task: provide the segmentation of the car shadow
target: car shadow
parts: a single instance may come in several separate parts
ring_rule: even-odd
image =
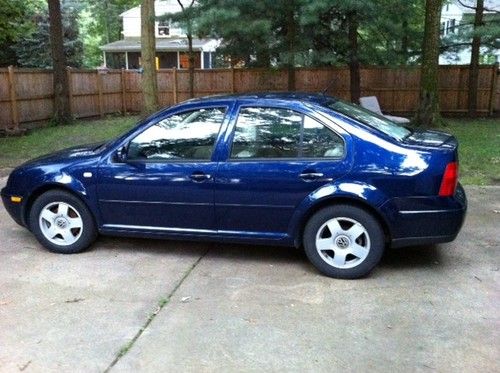
[[[429,267],[434,267],[442,263],[442,259],[441,248],[437,245],[427,245],[425,246],[416,246],[394,249],[389,248],[385,252],[379,265],[380,268],[389,269],[422,268]]]
[[[311,273],[315,273],[314,269],[310,264],[303,249],[299,249],[282,246],[256,245],[226,243],[203,241],[181,241],[177,240],[112,237],[101,236],[96,245],[103,249],[107,249],[132,252],[137,251],[160,255],[167,253],[172,253],[179,256],[194,256],[208,254],[211,259],[225,261],[230,260],[244,262],[261,262],[269,264],[292,263],[299,265],[304,269],[310,269]],[[404,248],[386,250],[378,267],[385,270],[399,270],[407,268],[419,268],[434,267],[442,263],[441,248],[435,244],[425,246],[415,246]]]

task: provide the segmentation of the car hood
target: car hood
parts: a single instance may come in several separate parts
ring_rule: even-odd
[[[50,163],[56,163],[70,160],[71,159],[75,159],[75,160],[94,156],[100,153],[102,146],[104,142],[82,145],[68,148],[52,153],[41,156],[30,160],[21,165],[20,167],[42,165]]]

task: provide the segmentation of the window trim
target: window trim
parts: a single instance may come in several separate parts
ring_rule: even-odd
[[[126,141],[125,148],[127,155],[126,163],[136,164],[155,163],[161,164],[184,163],[213,163],[213,157],[214,157],[216,148],[226,120],[231,109],[230,105],[216,105],[214,106],[205,106],[188,109],[174,112],[145,127],[141,132],[137,133],[130,139]],[[128,159],[128,152],[130,144],[134,139],[147,130],[164,120],[176,115],[181,115],[184,113],[197,111],[205,109],[216,109],[221,108],[225,109],[224,116],[221,122],[212,147],[210,159],[135,159]]]
[[[302,111],[279,105],[243,104],[238,107],[237,111],[235,114],[234,123],[231,135],[228,141],[230,141],[229,151],[226,162],[236,163],[237,162],[263,162],[268,161],[272,162],[283,161],[330,161],[344,161],[347,157],[347,143],[343,136],[341,135],[335,130],[326,124],[325,122]],[[303,137],[304,123],[304,118],[302,119],[300,133],[300,149],[297,156],[292,158],[290,157],[248,158],[236,158],[232,157],[232,151],[234,144],[234,137],[236,130],[238,120],[241,110],[245,108],[269,108],[289,110],[296,112],[304,117],[307,116],[319,123],[331,131],[340,138],[343,144],[343,153],[341,157],[303,157],[301,153]]]

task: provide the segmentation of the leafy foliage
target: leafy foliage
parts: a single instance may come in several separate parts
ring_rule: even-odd
[[[34,9],[34,13],[30,16],[29,21],[25,23],[25,33],[23,37],[19,37],[14,47],[16,52],[18,64],[24,67],[29,67],[48,68],[52,67],[52,63],[50,43],[50,27],[47,6],[41,6]],[[62,11],[64,50],[68,65],[74,67],[80,67],[82,63],[83,46],[79,36],[78,21],[78,13],[74,4],[70,2],[63,2]]]
[[[458,58],[458,53],[465,49],[469,49],[472,43],[472,37],[477,36],[481,37],[482,55],[481,63],[488,64],[495,62],[494,52],[500,48],[500,13],[495,12],[493,13],[484,13],[483,18],[483,24],[474,29],[474,14],[470,13],[466,13],[459,24],[455,28],[454,32],[448,33],[443,39],[441,49],[447,59],[451,61]]]
[[[17,41],[24,36],[24,34],[30,30],[31,26],[30,22],[27,22],[26,19],[41,6],[45,2],[42,0],[0,0],[0,66],[16,65],[17,61],[17,55],[14,46]]]
[[[360,57],[360,62],[368,64],[399,64],[412,62],[416,60],[414,56],[418,55],[423,31],[424,0],[401,1],[397,0],[368,0],[364,1],[334,0],[272,0],[257,1],[247,0],[200,0],[195,18],[196,32],[201,36],[209,36],[224,39],[222,51],[236,60],[243,61],[248,66],[287,65],[292,52],[295,65],[310,66],[344,64],[349,60],[350,46],[348,38],[348,16],[355,14],[359,26],[358,30]],[[290,30],[295,31],[290,36]]]
[[[121,13],[134,7],[141,4],[141,0],[83,0],[79,2],[82,4],[79,19],[79,25],[81,32],[83,45],[84,55],[82,63],[84,67],[93,68],[99,66],[102,62],[102,53],[99,47],[107,43],[121,39],[122,20],[120,16]]]

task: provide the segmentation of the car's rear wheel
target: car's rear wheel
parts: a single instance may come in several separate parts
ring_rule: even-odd
[[[54,252],[68,254],[80,252],[88,248],[97,237],[97,231],[94,220],[87,206],[77,197],[67,192],[59,190],[53,190],[45,193],[38,197],[33,204],[29,216],[29,227],[41,244],[49,250]]]
[[[303,240],[305,251],[312,264],[321,272],[330,277],[351,279],[366,276],[377,265],[381,258],[385,247],[385,240],[384,233],[377,219],[363,209],[349,205],[344,204],[327,207],[319,211],[312,216],[307,223],[304,231]]]

